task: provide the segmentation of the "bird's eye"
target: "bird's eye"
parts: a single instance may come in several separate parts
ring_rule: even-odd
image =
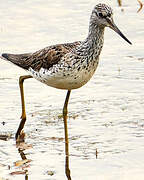
[[[108,17],[107,16],[107,15],[102,14],[104,13],[98,13],[99,17],[104,18]]]
[[[103,18],[104,17],[102,13],[97,14],[99,15],[99,17]]]

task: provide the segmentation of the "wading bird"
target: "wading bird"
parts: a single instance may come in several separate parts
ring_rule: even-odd
[[[99,57],[103,46],[104,38],[104,33],[105,27],[109,27],[121,36],[125,40],[130,44],[131,43],[122,33],[115,24],[113,20],[113,12],[111,8],[107,5],[99,3],[101,4],[96,5],[93,10],[90,18],[88,35],[84,41],[79,41],[71,43],[59,44],[50,46],[33,53],[19,54],[10,54],[4,53],[1,58],[9,61],[27,71],[29,75],[19,77],[19,83],[21,96],[22,110],[21,121],[18,129],[16,135],[16,140],[21,132],[24,126],[26,119],[25,105],[24,96],[23,84],[24,80],[30,78],[34,78],[43,83],[54,88],[63,89],[67,90],[67,93],[63,109],[63,113],[65,136],[65,141],[67,156],[68,154],[68,141],[67,118],[67,108],[71,90],[79,88],[86,84],[90,80],[94,73],[98,65],[99,61]]]

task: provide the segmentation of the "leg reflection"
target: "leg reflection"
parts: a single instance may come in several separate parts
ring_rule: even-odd
[[[28,160],[24,152],[25,148],[24,147],[25,144],[26,146],[24,138],[22,142],[16,142],[16,145],[18,149],[18,151],[20,155],[22,160],[20,164],[18,165],[23,165],[28,163],[32,160]],[[28,180],[28,170],[27,169],[28,165],[26,165],[27,167],[24,166],[22,169],[24,170],[25,174],[25,180]]]
[[[22,159],[22,160],[26,160],[27,159],[25,153],[24,155],[23,149],[22,151],[19,147],[18,150],[18,151]],[[25,180],[28,180],[28,170],[25,170]]]

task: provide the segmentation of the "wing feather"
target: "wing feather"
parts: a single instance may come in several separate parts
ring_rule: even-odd
[[[9,61],[26,70],[27,70],[30,68],[31,68],[36,71],[39,71],[41,67],[42,68],[48,69],[51,67],[55,64],[57,64],[63,56],[71,51],[72,49],[77,47],[82,42],[78,41],[77,42],[71,43],[62,44],[58,44],[53,46],[50,46],[35,52],[36,53],[18,54],[2,54],[2,58],[3,57]]]

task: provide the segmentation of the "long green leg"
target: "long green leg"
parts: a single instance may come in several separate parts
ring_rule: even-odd
[[[32,78],[32,76],[28,75],[24,75],[26,76],[20,76],[19,81],[20,92],[21,98],[22,112],[21,118],[21,122],[20,123],[17,131],[15,137],[17,139],[21,132],[21,131],[23,128],[26,121],[26,115],[25,106],[24,93],[23,84],[25,79]]]
[[[63,113],[64,125],[65,139],[65,153],[66,157],[65,162],[65,172],[68,179],[69,180],[71,180],[69,165],[69,146],[68,135],[67,120],[67,111],[68,113],[67,108],[69,99],[71,91],[69,90],[68,90],[65,101],[63,109]]]

